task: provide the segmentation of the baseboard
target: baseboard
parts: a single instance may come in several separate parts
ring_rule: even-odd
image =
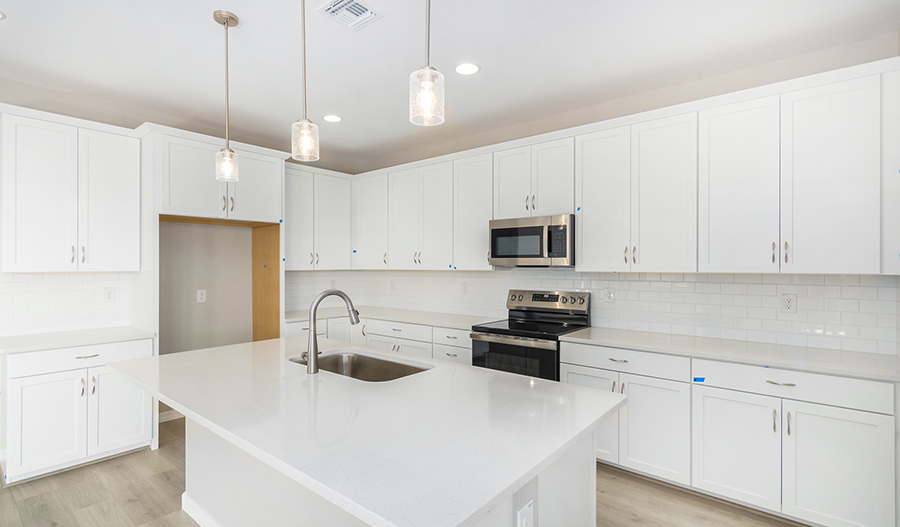
[[[169,410],[164,412],[160,412],[158,416],[158,423],[162,423],[173,420],[179,419],[185,417],[181,413],[175,410]]]
[[[182,493],[182,510],[189,516],[201,527],[220,527],[218,523],[200,506],[188,496],[187,492]]]

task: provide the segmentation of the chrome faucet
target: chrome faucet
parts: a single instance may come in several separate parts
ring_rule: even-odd
[[[333,289],[324,291],[317,296],[312,302],[309,313],[309,340],[308,349],[306,354],[308,374],[317,374],[319,370],[318,365],[317,357],[319,353],[318,349],[316,325],[316,312],[321,301],[330,296],[338,296],[343,299],[346,305],[351,324],[355,325],[359,323],[359,313],[354,307],[352,301],[347,294],[339,290]]]

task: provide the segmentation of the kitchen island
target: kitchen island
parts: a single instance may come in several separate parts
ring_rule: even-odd
[[[378,352],[353,346],[356,353],[424,367],[425,371],[387,382],[366,382],[324,371],[310,377],[305,366],[288,361],[306,350],[305,338],[284,338],[113,363],[112,367],[146,391],[186,416],[186,487],[182,507],[203,527],[243,525],[430,527],[513,527],[517,512],[531,501],[536,525],[594,526],[596,514],[594,428],[624,405],[624,395],[447,362]],[[347,348],[347,343],[320,340],[323,356]]]

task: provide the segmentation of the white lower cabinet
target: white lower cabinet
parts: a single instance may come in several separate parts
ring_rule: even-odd
[[[783,484],[782,513],[830,527],[891,527],[895,525],[894,417],[885,415],[790,400],[783,400]]]
[[[304,338],[308,338],[309,328],[309,321],[302,321],[300,322],[291,322],[285,324],[285,337],[292,337],[301,336]],[[328,329],[327,320],[317,320],[316,332],[319,337],[325,338],[327,337]]]
[[[88,379],[88,412],[87,455],[93,456],[150,440],[152,431],[151,397],[121,376],[115,373],[106,366],[87,369]]]
[[[366,345],[380,350],[400,353],[408,355],[431,358],[433,346],[432,343],[371,334],[367,336]]]
[[[620,389],[628,398],[626,406],[619,411],[619,464],[661,478],[688,485],[690,480],[690,384],[668,380],[621,373],[619,377]]]
[[[692,394],[692,485],[697,488],[758,507],[777,512],[781,509],[781,454],[782,428],[781,423],[782,403],[781,398],[695,385]]]
[[[606,391],[616,392],[619,387],[618,383],[619,373],[611,371],[567,364],[560,364],[560,381],[566,383],[590,387]],[[595,432],[596,458],[610,463],[618,463],[619,457],[618,435],[619,433],[618,414],[606,420]]]

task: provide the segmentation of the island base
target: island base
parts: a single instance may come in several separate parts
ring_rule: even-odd
[[[360,527],[369,525],[231,443],[190,419],[185,420],[186,491],[183,496],[183,510],[202,527],[232,527],[254,525],[285,527]],[[536,527],[593,527],[596,523],[596,465],[593,434],[588,434],[517,491],[506,497],[488,514],[471,525],[475,527],[515,527],[517,510],[533,500]]]

